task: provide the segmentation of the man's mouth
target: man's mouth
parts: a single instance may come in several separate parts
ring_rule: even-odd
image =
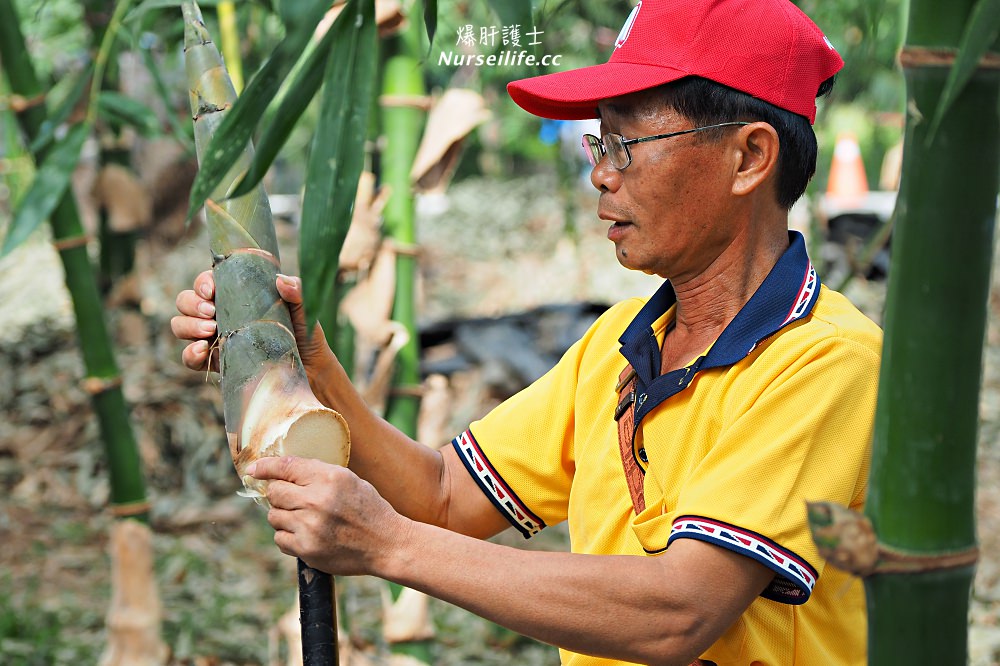
[[[623,216],[617,216],[612,214],[599,211],[598,213],[598,217],[603,220],[612,222],[615,225],[624,225],[632,223]]]

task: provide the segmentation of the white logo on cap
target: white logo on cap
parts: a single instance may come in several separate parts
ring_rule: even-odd
[[[629,36],[631,30],[642,4],[641,0],[633,9],[626,20],[616,39],[615,46],[616,49],[622,47]]]

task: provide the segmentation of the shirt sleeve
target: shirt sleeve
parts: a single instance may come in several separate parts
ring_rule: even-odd
[[[867,482],[879,363],[878,354],[853,340],[832,337],[821,340],[779,368],[767,361],[740,368],[741,399],[721,405],[722,433],[686,477],[675,506],[650,506],[637,517],[633,527],[644,544],[659,544],[664,551],[675,539],[692,537],[752,557],[775,572],[776,578],[762,596],[785,603],[800,604],[808,599],[823,564],[807,527],[806,501],[832,501],[858,509],[862,505]]]
[[[589,408],[585,397],[583,406],[579,404],[581,368],[595,365],[595,357],[616,356],[618,366],[625,363],[618,353],[617,337],[620,333],[611,322],[620,321],[622,309],[636,310],[642,302],[634,299],[617,305],[602,315],[579,341],[572,346],[548,373],[474,423],[451,442],[468,471],[497,509],[528,539],[546,526],[564,521],[567,516],[570,491],[576,466],[574,448],[577,410]]]

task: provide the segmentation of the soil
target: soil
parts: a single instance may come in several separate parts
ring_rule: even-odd
[[[156,573],[164,608],[164,636],[172,651],[171,664],[278,664],[284,655],[275,625],[294,600],[294,563],[274,549],[262,510],[239,496],[222,428],[220,397],[215,377],[184,370],[179,361],[181,346],[168,331],[176,294],[209,265],[207,242],[197,224],[183,235],[150,233],[141,245],[137,279],[117,288],[109,298],[107,314],[148,484],[157,561]],[[0,662],[12,664],[95,663],[104,641],[103,615],[109,599],[107,469],[98,429],[80,380],[84,374],[75,339],[72,310],[58,259],[43,231],[0,263],[0,385],[6,389],[0,396],[0,481],[6,489],[0,504],[0,638]],[[542,177],[505,182],[467,180],[453,185],[447,198],[427,198],[421,202],[422,323],[517,313],[548,304],[578,302],[609,304],[627,296],[651,294],[658,281],[620,269],[605,237],[605,225],[594,217],[596,197],[580,189],[567,200],[552,194],[560,189]],[[978,475],[978,517],[982,556],[975,584],[970,628],[972,661],[976,666],[1000,663],[1000,361],[1000,271],[994,271],[983,383]],[[440,664],[557,664],[556,651],[500,629],[445,604],[434,602],[430,608],[439,634],[434,653]],[[371,578],[338,580],[346,627],[356,651],[380,664],[388,652],[378,630],[380,584]],[[484,386],[484,369],[472,366],[454,380],[468,397],[444,428],[453,434],[499,398]],[[855,279],[845,293],[875,320],[880,319],[885,284]],[[294,272],[295,224],[280,222],[285,272]],[[562,220],[567,203],[575,211],[576,235],[567,235]],[[557,530],[531,547],[560,547],[565,537]]]

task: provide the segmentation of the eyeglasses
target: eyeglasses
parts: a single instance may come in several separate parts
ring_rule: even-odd
[[[657,140],[729,126],[744,126],[749,122],[727,122],[669,133],[631,139],[625,139],[621,134],[609,133],[604,135],[603,140],[592,134],[584,134],[582,138],[582,145],[591,165],[596,166],[605,154],[609,155],[612,165],[622,171],[631,164],[631,156],[628,145]]]

